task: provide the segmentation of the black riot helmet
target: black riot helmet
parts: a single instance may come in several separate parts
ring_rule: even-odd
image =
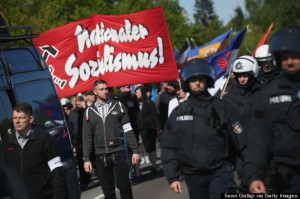
[[[215,70],[206,60],[198,58],[196,58],[186,62],[183,66],[183,68],[180,74],[180,76],[182,87],[185,92],[189,92],[190,90],[189,86],[189,82],[188,82],[191,77],[196,77],[203,76],[207,78],[207,88],[211,88],[214,87],[214,82],[216,78],[216,72]]]
[[[279,66],[281,65],[280,52],[285,51],[289,51],[296,52],[300,54],[300,26],[296,25],[291,25],[293,26],[288,26],[281,29],[272,36],[270,43],[270,48],[269,50],[273,55],[276,61],[276,65]]]

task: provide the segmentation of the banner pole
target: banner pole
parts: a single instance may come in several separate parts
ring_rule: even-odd
[[[231,77],[232,72],[229,72],[229,73],[224,86],[221,91],[220,95],[220,99],[222,99],[226,91],[226,89],[228,85],[229,81]]]

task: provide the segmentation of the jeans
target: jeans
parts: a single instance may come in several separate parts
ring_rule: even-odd
[[[120,191],[121,197],[123,199],[131,199],[133,198],[131,185],[128,176],[128,172],[127,157],[125,151],[119,151],[114,153],[104,154],[96,154],[96,159],[97,175],[101,183],[101,186],[106,199],[116,199],[115,184]]]
[[[223,166],[217,169],[206,174],[185,175],[185,180],[188,188],[189,194],[190,199],[221,199],[221,194],[224,193],[235,193],[235,185],[233,176],[233,172],[230,164],[224,164]]]

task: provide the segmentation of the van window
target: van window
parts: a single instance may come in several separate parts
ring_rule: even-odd
[[[61,106],[54,92],[55,91],[49,79],[40,80],[31,82],[29,82],[15,85],[15,89],[16,97],[19,102],[27,102],[31,104],[33,108],[35,118],[34,123],[44,130],[47,130],[63,124],[64,122],[64,118]]]
[[[14,73],[23,72],[27,72],[33,70],[38,70],[40,69],[41,57],[37,58],[37,55],[32,52],[36,49],[32,48],[13,48],[11,49],[7,49],[3,51],[5,57],[7,62],[9,62],[11,66]]]

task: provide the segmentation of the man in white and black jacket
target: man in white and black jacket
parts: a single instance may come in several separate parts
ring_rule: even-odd
[[[86,172],[92,172],[92,165],[90,161],[90,157],[92,150],[92,145],[95,148],[96,166],[97,173],[105,198],[116,198],[115,189],[115,183],[121,194],[121,198],[133,198],[132,191],[128,175],[128,167],[124,144],[124,140],[125,138],[133,152],[132,159],[132,164],[137,164],[140,158],[139,155],[139,148],[133,131],[131,126],[129,117],[125,106],[121,102],[114,100],[108,99],[108,86],[106,82],[102,80],[97,80],[94,84],[94,93],[97,97],[96,103],[86,109],[85,116],[83,123],[83,143],[84,167]]]

